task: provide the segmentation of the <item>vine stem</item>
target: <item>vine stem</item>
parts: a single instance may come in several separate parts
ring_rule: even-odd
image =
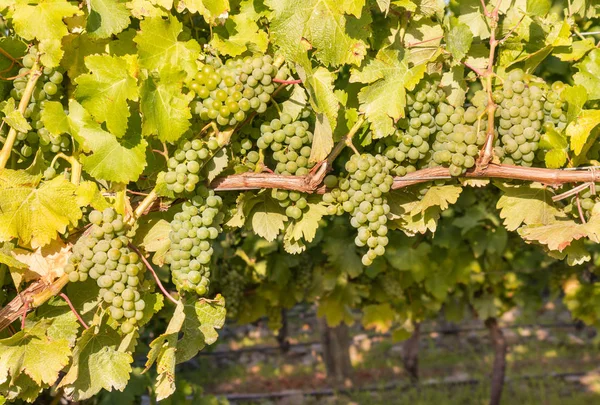
[[[548,185],[555,186],[570,183],[591,183],[600,181],[600,172],[589,170],[572,170],[536,168],[490,163],[486,168],[473,168],[469,170],[461,177],[466,178],[518,180],[536,182]],[[216,191],[249,190],[268,188],[275,188],[321,194],[326,192],[325,187],[312,181],[312,175],[300,176],[293,176],[264,173],[245,173],[236,175],[232,175],[215,179],[210,186]],[[449,169],[444,167],[436,167],[418,170],[401,177],[395,177],[392,189],[398,189],[430,181],[436,179],[452,179]]]
[[[71,310],[74,314],[80,323],[86,330],[90,328],[89,327],[82,318],[66,294],[61,292],[59,295],[66,301]]]
[[[82,169],[82,165],[75,156],[68,156],[63,153],[58,153],[53,159],[49,167],[53,167],[58,159],[60,158],[66,161],[70,164],[71,168],[71,182],[75,185],[79,185],[81,179]]]
[[[131,243],[128,244],[129,248],[135,251],[141,259],[147,268],[152,274],[159,288],[166,297],[176,305],[180,305],[180,301],[179,301],[172,297],[169,293],[164,287],[161,282],[153,268],[150,264],[145,257],[137,247]]]
[[[42,72],[37,60],[31,70],[30,76],[25,88],[23,95],[19,103],[18,110],[23,115],[29,103],[38,79],[41,76]],[[12,149],[17,136],[17,130],[11,127],[3,147],[0,153],[0,170],[4,169],[9,160]]]

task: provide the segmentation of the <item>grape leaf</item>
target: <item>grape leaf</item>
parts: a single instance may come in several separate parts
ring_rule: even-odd
[[[124,0],[89,0],[90,13],[87,20],[87,32],[91,38],[108,38],[123,31],[130,23],[130,11],[126,8]]]
[[[228,155],[226,153],[224,149],[219,149],[210,160],[203,169],[206,174],[207,182],[211,182],[225,170],[229,161]]]
[[[349,283],[343,286],[336,286],[334,290],[319,299],[318,304],[317,315],[326,319],[328,326],[333,327],[337,326],[343,322],[351,326],[355,321],[352,308],[358,304],[361,300],[358,289],[359,287],[353,284]]]
[[[58,177],[50,181],[43,182],[40,186],[40,176],[31,176],[24,172],[5,169],[0,172],[0,193],[2,197],[0,201],[0,240],[7,241],[18,237],[22,246],[30,245],[34,248],[45,245],[57,237],[59,232],[63,234],[69,224],[76,225],[78,220],[83,216],[75,197],[76,187],[63,177]]]
[[[26,269],[27,265],[18,261],[18,260],[13,257],[12,252],[14,249],[14,244],[8,242],[0,244],[0,263],[12,268],[19,269]]]
[[[447,50],[449,51],[457,62],[461,61],[469,51],[473,38],[473,34],[468,26],[462,23],[455,26],[446,34],[445,38]]]
[[[65,56],[61,61],[61,65],[65,70],[72,81],[79,75],[87,72],[84,61],[86,56],[105,52],[106,46],[108,42],[107,40],[92,40],[87,33],[82,33],[80,34],[70,34],[63,38],[63,48],[65,51]]]
[[[582,111],[584,106],[588,99],[587,90],[582,86],[579,85],[575,86],[569,86],[564,89],[561,95],[564,100],[568,103],[567,119],[567,123],[572,122]]]
[[[308,101],[306,91],[302,86],[298,85],[294,85],[292,92],[289,98],[282,103],[282,112],[290,115],[295,121],[306,106]]]
[[[344,64],[350,64],[359,65],[366,54],[367,47],[364,27],[370,22],[370,13],[363,13],[360,19],[346,14],[355,10],[351,2],[341,2],[333,0],[308,0],[300,2],[293,0],[267,0],[266,4],[273,10],[271,17],[270,34],[273,42],[287,59],[296,62],[303,60],[307,49],[314,49],[314,56],[327,66],[338,66]]]
[[[69,125],[67,116],[61,103],[57,101],[52,101],[46,100],[44,106],[44,107],[41,111],[41,120],[44,124],[44,127],[53,135],[57,136],[69,132]]]
[[[574,66],[579,69],[579,72],[574,74],[573,77],[575,84],[583,86],[587,90],[590,100],[596,100],[600,99],[600,49],[594,49],[579,63]]]
[[[385,303],[383,304],[363,306],[363,311],[362,324],[365,329],[369,330],[373,329],[379,333],[384,333],[388,332],[394,322],[396,313],[389,303]]]
[[[20,262],[27,265],[27,269],[22,272],[24,282],[27,281],[42,279],[49,284],[64,274],[64,268],[70,255],[71,251],[70,247],[66,246],[61,239],[51,241],[51,243],[43,247],[39,247],[33,251],[17,248],[12,251],[12,256]]]
[[[127,8],[131,11],[132,16],[140,20],[149,17],[161,17],[166,16],[169,14],[166,9],[170,10],[172,7],[172,1],[170,2],[171,6],[164,8],[160,5],[161,1],[147,0],[131,0],[126,3]]]
[[[322,249],[327,256],[327,260],[329,264],[339,271],[347,272],[349,276],[353,278],[359,276],[363,271],[363,265],[360,257],[356,252],[354,248],[348,249],[349,246],[353,246],[354,242],[354,236],[348,233],[348,229],[340,226],[336,224],[331,230],[331,234],[337,237],[324,238]]]
[[[21,373],[26,373],[37,385],[46,384],[51,385],[55,383],[61,370],[68,364],[71,352],[68,339],[54,339],[46,334],[52,323],[48,321],[36,322],[32,327],[27,327],[8,338],[0,340],[0,383],[4,383],[11,378],[13,384]]]
[[[571,148],[577,156],[580,154],[592,131],[600,122],[600,110],[582,110],[575,120],[568,125],[566,129],[566,135],[571,138],[570,143]]]
[[[446,95],[446,102],[455,107],[458,107],[463,105],[466,98],[467,84],[464,78],[464,68],[462,65],[458,65],[443,73],[440,84]]]
[[[137,134],[126,135],[120,139],[116,139],[113,135],[103,130],[99,124],[93,121],[89,113],[76,101],[71,100],[69,104],[69,121],[72,134],[85,152],[90,154],[81,158],[84,170],[95,178],[124,183],[137,180],[146,165],[145,152],[148,143]]]
[[[73,360],[59,386],[64,388],[65,394],[76,401],[91,398],[103,389],[111,392],[113,388],[123,392],[127,384],[131,371],[132,357],[129,353],[117,350],[122,339],[115,330],[106,325],[93,326],[83,332],[76,344],[73,353]]]
[[[223,28],[216,27],[213,31],[213,37],[210,43],[212,47],[222,54],[233,56],[237,56],[247,51],[258,53],[265,53],[268,46],[268,37],[267,33],[259,28],[254,18],[253,13],[244,14],[240,13],[232,16],[227,20]],[[252,2],[246,1],[247,5]]]
[[[555,129],[550,129],[545,131],[545,132],[541,137],[539,145],[540,147],[548,150],[544,157],[547,168],[560,168],[566,163],[568,156],[568,143],[565,135],[556,131]]]
[[[30,125],[27,121],[21,112],[16,108],[15,101],[11,96],[6,102],[2,111],[6,115],[1,119],[7,124],[19,132],[27,132],[32,129]]]
[[[547,246],[551,250],[562,252],[566,248],[574,241],[586,237],[597,243],[600,232],[600,217],[594,215],[589,222],[584,224],[579,224],[572,220],[564,221],[558,221],[547,225],[539,226],[533,225],[525,226],[519,229],[519,234],[525,241],[534,241]]]
[[[251,222],[252,230],[258,235],[264,238],[268,241],[273,241],[278,235],[280,231],[284,229],[285,225],[284,224],[288,219],[283,210],[277,202],[271,198],[270,193],[263,193],[255,197],[256,201],[253,205],[252,209],[248,216]]]
[[[11,5],[15,8],[9,16],[12,17],[14,27],[17,34],[26,40],[31,41],[35,39],[39,41],[40,50],[44,52],[42,56],[42,61],[45,66],[53,67],[58,65],[63,54],[61,47],[61,39],[69,33],[66,25],[63,21],[64,18],[82,14],[78,7],[65,0],[18,0]]]
[[[216,19],[225,14],[230,10],[229,0],[179,0],[177,7],[178,11],[181,12],[187,8],[191,13],[200,13],[208,23],[214,23]]]
[[[457,185],[444,185],[442,186],[436,186],[430,187],[417,205],[413,207],[410,213],[413,216],[421,213],[433,207],[439,207],[440,210],[446,210],[449,206],[449,204],[455,204],[462,191],[462,187]]]
[[[572,43],[571,47],[567,48],[569,50],[564,50],[558,47],[553,54],[555,56],[562,61],[568,62],[573,61],[577,61],[584,57],[589,51],[595,48],[595,42],[590,38],[582,40],[576,41]]]
[[[395,129],[394,123],[405,115],[406,95],[406,89],[412,90],[424,75],[426,66],[420,65],[410,69],[406,60],[406,55],[401,51],[389,49],[383,49],[378,52],[376,59],[371,59],[359,70],[353,69],[351,74],[350,81],[370,84],[361,89],[358,96],[360,104],[359,110],[365,114],[372,127],[374,138],[381,138],[393,133]]]
[[[329,154],[334,147],[332,128],[327,116],[319,113],[316,117],[315,127],[313,139],[311,147],[311,153],[309,158],[309,162],[319,162],[326,159]]]
[[[319,227],[319,222],[324,215],[326,215],[327,211],[326,207],[321,204],[319,204],[317,200],[309,198],[306,210],[303,214],[300,220],[294,222],[290,227],[291,231],[290,236],[295,239],[303,239],[310,243],[313,240]]]
[[[474,37],[478,37],[483,40],[489,38],[490,34],[490,30],[487,23],[481,7],[481,2],[478,0],[463,0],[459,2],[458,21],[468,27],[469,27]]]
[[[416,18],[411,18],[403,39],[407,54],[406,61],[411,65],[420,65],[429,62],[434,56],[439,54],[440,48],[439,46],[444,35],[444,31],[440,24],[429,18],[414,17]]]
[[[192,117],[189,104],[193,97],[193,93],[182,94],[184,74],[171,66],[161,69],[159,77],[149,77],[145,82],[141,91],[141,110],[144,118],[142,132],[145,137],[156,133],[161,141],[173,142],[179,139],[190,127],[190,121]]]
[[[497,208],[500,209],[500,218],[504,219],[504,225],[510,231],[514,231],[523,224],[528,225],[544,225],[549,224],[560,218],[564,218],[564,216],[554,205],[552,201],[552,193],[545,187],[537,183],[517,186],[501,185],[497,185],[504,193],[498,201]]]
[[[99,189],[96,183],[91,181],[82,181],[78,186],[76,191],[78,204],[83,207],[88,205],[97,210],[101,211],[111,206],[106,200]]]
[[[190,40],[186,42],[178,41],[178,36],[182,31],[182,23],[178,21],[176,17],[170,16],[168,20],[165,20],[160,17],[154,17],[143,20],[140,24],[140,30],[134,39],[138,46],[138,52],[140,64],[144,69],[160,71],[164,66],[170,65],[186,72],[188,77],[193,77],[198,70],[197,61],[200,55],[200,45],[194,40]],[[171,81],[175,78],[171,76]]]
[[[75,97],[95,118],[100,123],[105,122],[109,132],[121,138],[127,130],[127,120],[130,115],[128,100],[137,101],[138,97],[137,81],[134,76],[136,68],[135,58],[127,57],[115,57],[108,55],[90,55],[85,58],[85,64],[90,73],[78,76],[75,81],[78,85],[75,92]]]

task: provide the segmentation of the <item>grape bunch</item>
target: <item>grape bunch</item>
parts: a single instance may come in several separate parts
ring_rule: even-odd
[[[285,175],[307,175],[314,164],[309,161],[313,136],[309,129],[310,124],[304,120],[293,120],[289,114],[283,113],[280,117],[260,126],[261,135],[257,142],[258,147],[263,150],[271,149],[272,157],[276,164],[275,173]],[[276,189],[271,189],[272,196],[282,207],[286,208],[286,215],[295,220],[300,220],[308,205],[305,197],[301,192]]]
[[[399,129],[394,134],[383,139],[376,146],[376,151],[386,156],[397,164],[393,171],[394,175],[403,176],[420,168],[430,160],[431,156],[430,148],[433,142],[433,136],[437,131],[435,119],[438,105],[445,99],[445,94],[439,86],[439,81],[432,81],[426,80],[421,82],[412,92],[407,93],[407,117],[399,121]]]
[[[255,170],[256,166],[260,159],[260,155],[255,144],[261,135],[260,128],[249,125],[245,125],[240,130],[237,137],[231,142],[231,150],[233,154],[233,157],[241,160],[243,164],[242,172],[248,170],[246,169]]]
[[[269,149],[273,152],[272,157],[276,164],[275,172],[278,174],[289,175],[306,175],[314,165],[309,160],[313,135],[309,130],[310,125],[308,121],[302,120],[294,120],[288,113],[282,113],[280,117],[260,126],[261,135],[257,142],[258,147],[263,150]]]
[[[46,100],[59,101],[64,97],[64,90],[62,84],[64,78],[61,72],[52,68],[44,67],[35,87],[23,116],[28,119],[32,128],[29,132],[18,132],[14,147],[17,152],[25,159],[30,158],[36,149],[40,148],[44,152],[55,154],[61,152],[68,152],[70,148],[70,138],[66,135],[54,136],[46,129],[41,119]],[[22,60],[23,66],[19,72],[19,76],[14,81],[10,94],[18,103],[23,97],[29,78],[29,72],[34,65],[38,54],[37,48],[32,46]]]
[[[383,155],[373,155],[365,153],[361,155],[353,155],[345,165],[350,177],[338,180],[333,176],[328,176],[325,180],[326,187],[334,189],[323,196],[323,202],[331,204],[327,213],[341,215],[344,211],[351,214],[351,225],[359,231],[354,243],[359,247],[368,246],[368,252],[362,256],[362,262],[365,266],[369,266],[377,256],[384,255],[385,247],[388,243],[387,232],[387,215],[390,210],[385,194],[389,192],[393,183],[393,177],[389,174],[395,164]]]
[[[434,151],[432,158],[435,165],[439,165],[448,166],[452,176],[460,176],[468,169],[474,166],[481,147],[485,144],[486,136],[486,120],[479,119],[480,112],[475,106],[470,106],[466,110],[462,107],[455,107],[446,103],[440,103],[438,112],[435,117],[435,121],[438,129],[435,140],[432,147]]]
[[[73,247],[73,253],[69,258],[69,262],[65,267],[65,271],[71,282],[85,281],[88,277],[95,280],[100,290],[99,295],[100,299],[109,305],[109,312],[112,318],[120,324],[121,331],[126,334],[133,331],[137,322],[143,318],[145,303],[139,291],[144,275],[144,267],[138,254],[129,248],[130,239],[125,235],[126,231],[122,216],[117,214],[112,208],[107,208],[102,212],[95,210],[90,213],[88,218],[92,225],[89,229],[89,233],[82,237]]]
[[[173,281],[179,291],[187,291],[194,292],[201,296],[205,295],[209,289],[210,267],[213,250],[211,242],[217,238],[220,233],[224,215],[222,211],[222,200],[220,196],[215,195],[213,190],[208,190],[205,186],[201,186],[196,190],[196,194],[183,204],[180,212],[176,213],[173,220],[170,224],[171,230],[169,236],[171,244],[170,252],[166,256],[166,262],[170,265]]]
[[[544,121],[544,90],[533,82],[527,80],[523,71],[518,68],[510,72],[502,84],[502,89],[496,90],[493,95],[495,103],[499,104],[495,114],[499,119],[498,132],[504,158],[502,163],[520,165],[529,167],[533,165],[539,145],[541,134],[542,125]]]
[[[178,194],[185,192],[192,193],[195,189],[199,181],[204,178],[201,172],[201,170],[208,161],[213,158],[220,147],[219,143],[215,137],[210,137],[206,142],[199,139],[188,140],[183,138],[173,156],[167,161],[168,170],[165,174],[164,179],[168,189]]]
[[[579,193],[579,206],[577,201],[577,196],[572,197],[570,203],[567,207],[567,211],[569,208],[572,216],[577,219],[580,219],[579,208],[580,205],[584,219],[588,221],[592,215],[595,206],[600,200],[598,196],[592,193],[591,188],[588,188],[583,191]]]
[[[545,95],[545,99],[543,103],[544,119],[544,124],[551,123],[556,130],[561,131],[565,129],[567,124],[566,112],[568,105],[562,98],[562,92],[565,87],[564,83],[558,81],[553,83]]]
[[[286,79],[288,73],[286,69],[279,69],[273,65],[273,58],[269,55],[230,59],[223,65],[218,58],[208,57],[205,64],[189,85],[190,89],[195,93],[196,99],[191,109],[204,121],[216,120],[219,125],[234,125],[245,120],[250,112],[262,113],[266,111],[271,95],[275,90],[274,78]]]
[[[222,294],[225,299],[225,303],[227,312],[227,316],[233,319],[237,319],[240,310],[245,288],[247,284],[247,280],[243,272],[243,268],[237,268],[228,268],[222,279],[220,281]]]
[[[384,291],[391,299],[396,300],[403,298],[404,295],[402,286],[395,273],[386,272],[382,274],[380,278],[382,287]]]
[[[301,291],[307,291],[311,287],[313,280],[313,267],[306,261],[302,261],[296,270],[295,278],[295,282]]]

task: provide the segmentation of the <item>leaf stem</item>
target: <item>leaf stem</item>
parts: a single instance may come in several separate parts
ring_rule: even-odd
[[[282,84],[287,85],[294,84],[298,84],[302,83],[302,80],[299,79],[295,80],[286,80],[274,78],[272,80],[273,82]]]
[[[7,58],[7,59],[11,60],[11,62],[15,63],[21,66],[23,66],[21,62],[16,58],[14,57],[4,49],[0,48],[0,54]]]
[[[166,297],[170,300],[177,306],[181,302],[172,297],[169,293],[164,287],[161,282],[153,268],[150,264],[145,257],[137,247],[131,243],[128,244],[129,248],[135,251],[141,259],[147,268],[152,274],[159,288]]]
[[[71,310],[74,314],[80,323],[84,328],[85,329],[89,329],[89,327],[82,318],[78,312],[75,308],[70,300],[66,294],[61,292],[59,295],[66,301]]]
[[[42,73],[41,67],[39,66],[38,61],[36,61],[30,73],[30,77],[25,88],[23,95],[19,103],[18,110],[21,114],[24,114],[36,85],[38,79]],[[0,170],[4,169],[10,157],[11,151],[17,136],[17,131],[15,128],[11,128],[8,134],[2,150],[0,152]]]
[[[142,201],[136,208],[132,215],[126,221],[129,226],[133,225],[137,219],[143,215],[152,205],[158,197],[158,194],[155,187]]]

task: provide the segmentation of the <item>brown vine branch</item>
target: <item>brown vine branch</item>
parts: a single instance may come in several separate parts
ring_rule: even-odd
[[[82,318],[66,294],[61,292],[59,295],[65,300],[73,313],[84,328],[85,329],[89,329],[89,327]]]
[[[180,304],[180,302],[170,295],[170,293],[165,289],[153,268],[150,264],[145,257],[137,247],[131,243],[128,244],[130,249],[134,250],[138,255],[147,268],[152,274],[159,288],[165,296],[170,300],[176,305]]]
[[[298,84],[302,83],[302,80],[299,79],[295,80],[288,80],[273,78],[272,80],[273,82],[282,84],[287,85],[294,84]]]
[[[536,168],[491,163],[485,168],[474,168],[466,172],[462,177],[466,178],[520,180],[524,181],[537,182],[547,185],[556,186],[569,183],[588,183],[600,181],[600,175],[597,171]],[[281,189],[292,190],[308,193],[317,193],[321,194],[326,191],[324,186],[311,182],[313,176],[293,176],[264,173],[244,173],[215,179],[210,186],[216,191],[249,190],[277,188]],[[401,177],[395,177],[392,189],[398,189],[438,179],[452,179],[449,170],[443,166],[418,170]]]

